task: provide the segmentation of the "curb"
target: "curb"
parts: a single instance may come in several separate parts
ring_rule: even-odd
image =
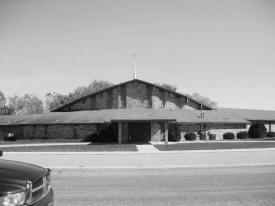
[[[189,169],[196,168],[221,168],[248,167],[252,167],[271,166],[275,166],[275,163],[267,163],[259,164],[255,163],[257,164],[231,164],[233,165],[220,164],[206,165],[208,164],[196,165],[180,165],[154,166],[108,166],[96,167],[92,167],[88,166],[88,167],[83,166],[75,167],[51,167],[51,169],[95,169],[141,169],[139,170],[148,169],[172,169],[191,168]]]
[[[147,152],[133,151],[135,152],[130,151],[120,152],[122,151],[114,152],[3,152],[3,155],[7,154],[8,155],[118,155],[133,154],[135,155],[152,154],[156,155],[161,154],[174,154],[203,153],[213,153],[224,152],[222,153],[231,152],[251,152],[270,151],[275,151],[275,148],[252,148],[250,149],[227,149],[207,150],[195,150],[175,151],[161,151]]]

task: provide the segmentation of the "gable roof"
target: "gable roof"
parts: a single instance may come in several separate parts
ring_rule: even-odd
[[[201,105],[206,108],[210,110],[215,110],[215,108],[213,108],[198,101],[194,99],[193,98],[183,94],[167,89],[155,84],[138,79],[134,79],[109,87],[104,89],[90,94],[84,96],[67,103],[57,108],[52,110],[51,112],[56,112],[60,109],[78,102],[88,97],[105,92],[105,91],[118,87],[131,83],[135,82],[139,82],[145,84],[150,85],[165,91],[171,93],[176,94],[174,95],[182,96],[196,103]]]

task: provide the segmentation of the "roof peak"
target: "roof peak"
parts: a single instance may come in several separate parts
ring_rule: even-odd
[[[124,85],[128,84],[132,82],[139,82],[156,87],[173,94],[183,96],[192,101],[196,103],[201,105],[201,107],[203,107],[207,108],[211,110],[216,110],[210,106],[208,106],[204,104],[203,103],[198,101],[187,95],[179,93],[180,92],[173,91],[163,87],[154,83],[148,82],[147,81],[136,78],[136,79],[129,80],[112,86],[106,88],[92,93],[79,98],[65,104],[51,111],[56,111],[61,108],[62,108],[71,104],[79,101],[84,98],[101,93],[107,90]]]

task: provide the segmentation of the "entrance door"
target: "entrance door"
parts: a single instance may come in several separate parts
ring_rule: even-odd
[[[134,142],[149,142],[151,138],[151,127],[150,123],[130,123],[129,126],[131,141]]]

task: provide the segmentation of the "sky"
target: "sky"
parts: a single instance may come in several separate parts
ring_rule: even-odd
[[[33,93],[43,97],[45,93],[50,92],[68,93],[79,86],[87,85],[94,79],[111,81],[116,84],[133,79],[133,52],[136,56],[137,78],[154,83],[169,83],[177,86],[179,92],[186,93],[197,92],[216,101],[220,107],[260,109],[275,109],[275,0],[169,0],[36,0],[0,0],[0,90],[4,92],[6,96],[17,94]]]

